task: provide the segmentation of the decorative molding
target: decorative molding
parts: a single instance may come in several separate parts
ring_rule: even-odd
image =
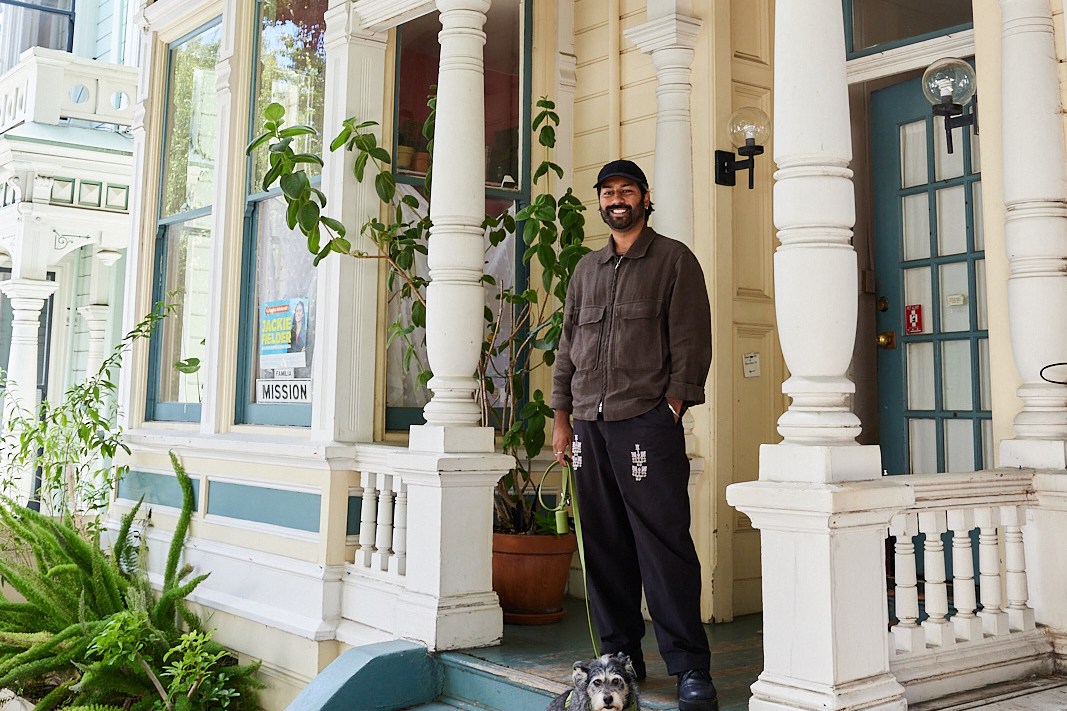
[[[362,30],[372,32],[385,32],[403,23],[434,11],[436,7],[433,0],[358,0],[352,4],[352,11],[357,19],[357,24]]]
[[[62,254],[68,253],[78,248],[94,242],[96,240],[90,235],[84,235],[64,234],[53,228],[52,232],[54,240],[53,245],[55,252]]]
[[[691,48],[695,46],[703,22],[699,19],[676,14],[671,14],[660,18],[654,19],[628,29],[624,31],[624,36],[628,39],[643,52],[649,53],[659,49],[684,47]]]
[[[926,67],[938,59],[948,57],[966,58],[975,55],[975,45],[974,30],[971,29],[846,61],[846,70],[848,83],[853,84]]]

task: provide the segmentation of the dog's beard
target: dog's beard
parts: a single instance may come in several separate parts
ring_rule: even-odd
[[[625,679],[616,675],[610,674],[600,679],[601,684],[590,683],[587,689],[590,699],[590,711],[624,711],[628,701],[631,691]]]

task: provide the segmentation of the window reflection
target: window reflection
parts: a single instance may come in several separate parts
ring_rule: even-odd
[[[934,2],[927,0],[851,0],[853,19],[853,51],[860,50],[924,35],[972,22],[973,18],[971,0],[938,0]]]

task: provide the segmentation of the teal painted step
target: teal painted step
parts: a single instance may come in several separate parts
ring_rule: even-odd
[[[446,652],[436,656],[443,673],[443,686],[438,700],[459,709],[501,711],[544,711],[550,701],[566,689],[564,685],[544,678],[475,658],[466,654]]]

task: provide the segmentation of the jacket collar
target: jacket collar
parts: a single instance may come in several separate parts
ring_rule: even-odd
[[[649,247],[653,240],[660,236],[650,227],[646,224],[644,229],[623,257],[630,258],[640,258],[645,256]],[[616,256],[614,239],[610,234],[607,244],[597,252],[597,261],[600,263],[606,263]]]

